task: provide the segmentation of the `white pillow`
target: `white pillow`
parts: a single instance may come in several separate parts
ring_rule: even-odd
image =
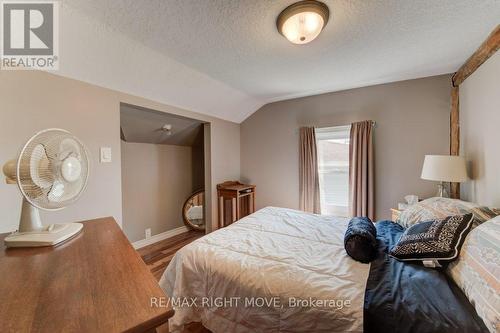
[[[402,212],[397,222],[401,225],[406,228],[418,223],[431,220],[442,219],[449,216],[462,215],[470,213],[474,213],[474,221],[473,228],[483,222],[489,220],[498,215],[498,212],[492,209],[477,204],[456,199],[436,197],[424,200],[409,207]]]
[[[447,272],[459,287],[460,287],[476,310],[478,314],[483,320],[490,332],[500,332],[500,220],[500,216],[496,217],[483,223],[471,231],[467,237],[463,245],[458,259],[448,265]]]

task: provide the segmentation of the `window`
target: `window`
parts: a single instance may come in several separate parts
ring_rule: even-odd
[[[349,207],[349,154],[350,126],[337,126],[339,127],[319,128],[315,130],[317,144],[318,158],[318,166],[320,193],[321,213],[326,215],[349,216],[348,205]]]

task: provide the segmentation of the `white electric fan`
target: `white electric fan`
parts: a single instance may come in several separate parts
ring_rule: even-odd
[[[52,246],[64,241],[75,235],[82,229],[83,225],[79,223],[75,223],[42,225],[38,209],[53,211],[59,210],[76,201],[85,189],[88,180],[89,168],[88,154],[83,144],[75,137],[65,130],[59,129],[47,129],[36,134],[24,145],[17,160],[12,160],[6,163],[3,168],[7,183],[12,184],[16,182],[23,196],[22,208],[18,230],[5,238],[6,247],[23,247]]]

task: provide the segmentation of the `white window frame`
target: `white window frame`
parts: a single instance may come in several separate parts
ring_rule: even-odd
[[[315,128],[316,143],[318,146],[318,141],[326,140],[345,139],[347,133],[347,137],[349,137],[351,125],[346,125],[344,126],[339,126],[320,128]],[[336,206],[330,205],[329,207],[331,211],[330,214],[332,213],[336,216],[349,217],[349,204],[346,206]],[[321,213],[324,214],[327,212],[324,209],[325,204],[323,200],[324,197],[323,192],[323,186],[321,182],[321,177],[319,177],[319,181],[321,206]],[[317,155],[318,161],[318,167],[319,169],[320,163],[320,156],[319,151]],[[318,170],[319,174],[320,170]]]

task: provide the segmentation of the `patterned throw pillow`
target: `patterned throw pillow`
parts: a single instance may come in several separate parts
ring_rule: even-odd
[[[401,213],[400,217],[396,222],[406,228],[421,222],[444,218],[448,216],[459,215],[470,213],[474,213],[474,221],[473,228],[486,221],[500,214],[497,210],[491,209],[477,204],[456,199],[434,197],[422,201],[409,207]]]
[[[390,255],[401,261],[420,261],[425,265],[431,267],[439,267],[457,258],[464,240],[471,228],[473,221],[473,214],[451,216],[441,219],[419,223],[408,228],[397,243],[390,252]]]
[[[500,223],[500,216],[482,224],[470,232],[466,239],[460,252],[459,258],[448,266],[446,271],[461,289],[475,308],[477,313],[483,320],[490,332],[500,332]]]

